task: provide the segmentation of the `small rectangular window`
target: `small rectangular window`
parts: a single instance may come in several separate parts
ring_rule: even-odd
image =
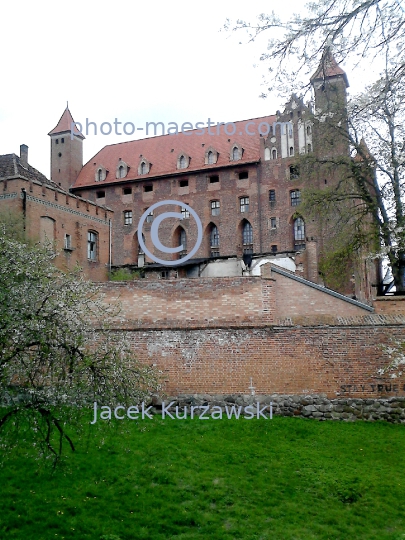
[[[89,231],[88,230],[87,258],[90,260],[95,261],[97,257],[97,234],[93,232]]]
[[[216,200],[217,201],[211,201],[211,214],[214,216],[218,216],[220,213],[220,201]]]
[[[71,235],[67,234],[65,234],[64,245],[64,249],[66,250],[70,250],[71,248]]]
[[[64,141],[64,138],[61,138],[61,142],[63,145]]]
[[[274,189],[270,189],[272,190],[269,190],[269,201],[272,202],[276,202],[276,193]]]
[[[209,183],[218,183],[219,181],[219,177],[218,175],[214,175],[209,177]]]
[[[299,178],[299,167],[296,165],[292,165],[289,167],[290,175],[290,179],[295,179]]]
[[[56,139],[55,142],[55,144],[59,144],[59,139]]]
[[[123,195],[128,195],[132,194],[132,188],[130,188],[126,187],[128,188],[123,188]]]
[[[144,192],[152,192],[153,190],[153,185],[145,185],[144,188]]]
[[[272,253],[276,253],[278,250],[277,245],[272,245],[271,247],[271,251]]]
[[[169,271],[167,270],[163,270],[165,271],[161,271],[160,275],[161,279],[169,279]]]
[[[96,196],[99,200],[99,198],[105,198],[105,191],[98,191],[96,192]]]
[[[246,179],[248,178],[248,172],[246,171],[239,173],[238,178],[239,176],[239,180]]]
[[[273,218],[270,218],[271,229],[276,229],[277,227],[277,219],[275,217],[271,217]]]
[[[124,225],[131,225],[132,223],[132,211],[124,211]]]
[[[290,192],[290,196],[291,206],[297,206],[300,204],[301,200],[301,195],[299,190],[295,190]]]
[[[182,217],[182,219],[186,219],[190,217],[190,213],[187,208],[182,207],[181,211]]]
[[[240,198],[240,212],[242,213],[249,212],[249,197],[244,197]]]
[[[146,222],[149,223],[153,222],[153,210],[147,215],[146,220]]]
[[[180,187],[188,187],[189,183],[188,184],[188,180],[180,180],[179,183]]]

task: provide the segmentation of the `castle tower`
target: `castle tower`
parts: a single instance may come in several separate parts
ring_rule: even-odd
[[[83,165],[83,141],[84,137],[75,126],[73,118],[67,106],[56,127],[47,134],[51,137],[51,180],[62,187],[66,192],[73,185]]]
[[[318,68],[310,80],[314,90],[316,126],[315,133],[316,137],[315,146],[322,155],[348,155],[349,149],[347,134],[347,94],[346,90],[349,85],[346,73],[337,63],[332,54],[330,47],[326,47]]]

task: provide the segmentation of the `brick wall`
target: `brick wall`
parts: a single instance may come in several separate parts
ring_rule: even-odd
[[[122,311],[116,320],[121,326],[128,327],[164,328],[171,327],[202,327],[220,325],[240,326],[247,325],[266,325],[272,323],[282,324],[287,319],[299,317],[317,317],[318,323],[332,317],[361,317],[370,312],[358,304],[331,295],[325,290],[317,290],[305,283],[296,281],[287,273],[283,275],[269,263],[261,267],[263,273],[269,277],[246,277],[150,280],[140,279],[123,283],[109,282],[102,285],[106,303],[120,301],[122,305]]]
[[[57,190],[56,188],[20,178],[15,178],[1,181],[0,202],[0,209],[15,211],[24,220],[22,188],[26,189],[26,230],[30,238],[34,240],[40,240],[43,218],[48,218],[47,231],[49,236],[53,236],[59,254],[55,261],[56,265],[62,269],[72,269],[77,263],[82,267],[87,278],[96,281],[106,281],[109,258],[109,221],[114,213],[79,198]],[[97,234],[97,254],[95,261],[89,261],[87,255],[87,236],[89,229]],[[71,250],[64,249],[65,234],[71,235]]]
[[[274,274],[275,279],[255,277],[162,280],[158,281],[139,280],[125,283],[107,282],[102,287],[107,304],[121,300],[123,310],[113,324],[113,329],[126,332],[137,358],[149,364],[155,363],[163,373],[166,394],[249,394],[250,376],[258,394],[325,394],[329,397],[373,397],[405,395],[405,377],[394,369],[388,369],[395,356],[390,356],[385,347],[396,347],[405,337],[405,316],[374,314],[360,307],[292,280],[279,274]],[[293,287],[297,287],[296,294],[291,294]]]
[[[274,320],[275,299],[272,290],[273,280],[263,280],[259,277],[252,278],[235,277],[231,278],[213,278],[157,280],[138,280],[123,283],[107,282],[102,288],[107,303],[121,302],[122,310],[116,320],[117,324],[126,328],[141,327],[147,328],[154,327],[181,327],[185,328],[218,325],[237,325],[268,324]]]
[[[248,394],[251,377],[257,395],[283,394],[300,395],[323,393],[330,398],[343,397],[373,397],[405,395],[405,376],[391,378],[390,373],[382,374],[380,370],[387,367],[391,360],[382,346],[392,344],[392,340],[405,340],[405,324],[404,320],[401,325],[390,324],[382,325],[364,325],[320,327],[215,328],[171,330],[135,329],[126,332],[137,357],[148,364],[155,364],[163,372],[164,390],[168,395],[191,394]]]
[[[378,297],[374,302],[375,313],[388,314],[405,314],[405,297],[397,296],[387,296],[385,297]]]

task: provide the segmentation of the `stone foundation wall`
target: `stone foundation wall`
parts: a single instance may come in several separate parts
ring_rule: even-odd
[[[183,417],[185,410],[189,419],[192,406],[194,417],[204,414],[209,416],[213,407],[220,407],[224,413],[222,417],[226,419],[232,410],[237,410],[241,407],[241,418],[244,414],[244,407],[254,404],[254,411],[258,409],[263,410],[264,406],[268,405],[265,413],[269,418],[270,412],[270,402],[273,416],[285,416],[317,419],[322,420],[331,420],[354,421],[359,420],[374,421],[381,420],[405,424],[405,397],[393,397],[385,399],[366,399],[354,398],[328,399],[325,394],[303,395],[243,395],[239,394],[231,395],[183,394],[176,397],[167,396],[163,398],[154,397],[152,401],[153,407],[152,411],[156,414],[162,414],[162,402],[172,416],[176,419],[176,407],[179,414]],[[172,405],[168,408],[171,401]]]

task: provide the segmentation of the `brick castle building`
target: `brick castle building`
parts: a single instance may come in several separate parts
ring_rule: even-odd
[[[314,283],[323,284],[319,271],[319,260],[323,245],[323,237],[319,222],[307,219],[300,210],[301,194],[304,185],[299,173],[299,156],[323,151],[348,154],[347,142],[342,139],[332,141],[334,147],[326,148],[324,135],[311,120],[313,109],[325,107],[325,100],[331,97],[345,115],[347,78],[345,73],[337,64],[328,50],[312,79],[315,101],[311,106],[293,95],[282,113],[231,123],[177,132],[106,146],[82,167],[82,147],[84,137],[75,125],[70,111],[67,107],[58,124],[49,134],[51,138],[51,182],[37,176],[39,195],[30,195],[33,181],[26,190],[32,219],[40,220],[40,228],[55,231],[48,235],[62,245],[68,234],[76,251],[75,257],[93,279],[108,279],[101,269],[109,266],[140,270],[145,277],[226,277],[260,274],[260,266],[266,262],[273,262]],[[376,279],[373,265],[362,265],[361,270],[348,277],[341,293],[369,302],[373,293],[371,285]],[[196,211],[202,223],[203,239],[198,251],[188,260],[175,266],[157,264],[140,246],[137,232],[139,220],[144,213],[149,213],[142,231],[147,250],[160,259],[183,258],[197,242],[197,224],[185,205]],[[164,219],[159,226],[159,239],[164,246],[180,250],[170,255],[162,253],[152,244],[151,227],[158,215],[168,211],[182,213],[182,219]],[[151,205],[168,200],[179,201],[178,208],[165,205],[148,212]],[[331,176],[317,180],[317,187],[337,180]],[[165,125],[149,123],[150,130],[165,130]],[[14,156],[14,160],[21,166],[21,158]],[[109,223],[112,227],[109,243]]]

